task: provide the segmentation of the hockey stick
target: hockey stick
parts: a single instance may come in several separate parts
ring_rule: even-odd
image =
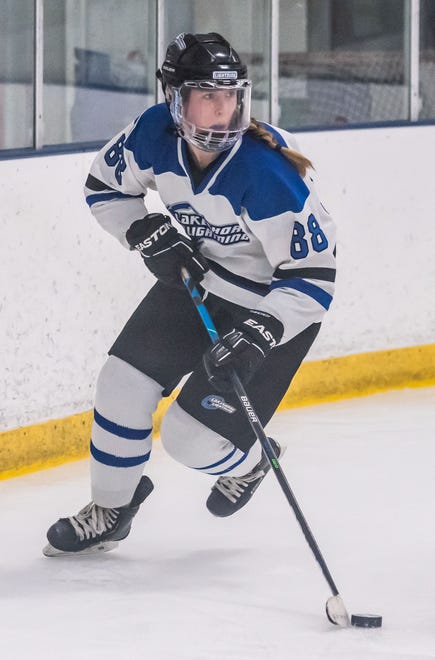
[[[309,546],[333,594],[326,602],[326,613],[328,618],[333,624],[345,627],[350,625],[349,615],[326,563],[301,509],[284,474],[271,444],[255,411],[237,374],[233,372],[231,379],[234,390],[243,410],[256,437],[260,443],[265,454],[286,498],[294,513]],[[181,271],[182,280],[189,293],[212,342],[216,344],[219,340],[218,333],[198,290],[187,269],[183,267]]]

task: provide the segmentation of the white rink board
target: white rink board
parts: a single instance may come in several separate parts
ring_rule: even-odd
[[[0,431],[80,412],[91,407],[94,383],[110,345],[151,283],[137,255],[132,255],[96,225],[83,199],[82,189],[93,154],[78,154],[0,161],[1,234],[0,257],[1,361],[4,375],[0,385]],[[435,126],[387,129],[353,130],[298,134],[301,148],[314,162],[324,203],[335,216],[339,229],[337,295],[309,358],[314,359],[435,342],[435,309],[432,290],[435,279],[435,233],[433,227],[435,208],[431,143],[435,143]],[[151,193],[150,210],[160,208],[155,193]]]
[[[384,620],[382,630],[338,629],[329,624],[323,610],[330,591],[272,474],[268,476],[245,509],[227,520],[212,517],[204,506],[213,479],[178,465],[165,454],[157,441],[148,469],[156,488],[137,515],[131,535],[114,551],[103,556],[48,559],[41,556],[47,527],[60,517],[77,512],[89,499],[88,462],[84,461],[0,482],[0,528],[5,531],[1,562],[0,633],[2,656],[6,660],[44,660],[55,657],[64,660],[118,660],[122,658],[145,658],[155,660],[267,660],[427,660],[435,658],[435,574],[433,568],[435,529],[433,521],[435,445],[435,388],[386,393],[279,413],[267,431],[288,445],[282,465],[350,613],[379,612]]]

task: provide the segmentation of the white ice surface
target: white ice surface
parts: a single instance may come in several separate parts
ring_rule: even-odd
[[[89,500],[88,465],[83,461],[0,483],[0,660],[123,660],[141,658],[153,660],[368,660],[426,660],[435,656],[435,388],[394,392],[279,413],[267,430],[289,445],[282,464],[350,613],[381,613],[385,619],[381,630],[338,629],[328,623],[323,609],[330,592],[273,475],[269,475],[245,510],[229,519],[214,519],[203,505],[213,479],[190,471],[171,461],[157,440],[148,471],[156,487],[136,518],[131,536],[113,552],[93,557],[46,559],[41,554],[46,528],[60,516],[76,513]]]

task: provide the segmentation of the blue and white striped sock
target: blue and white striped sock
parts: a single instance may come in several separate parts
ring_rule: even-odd
[[[131,499],[151,453],[152,437],[152,416],[161,397],[161,386],[150,378],[127,363],[114,356],[110,356],[100,374],[97,385],[91,446],[91,468],[92,500],[101,506],[114,508],[127,504]]]

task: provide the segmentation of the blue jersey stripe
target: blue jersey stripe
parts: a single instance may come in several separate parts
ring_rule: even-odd
[[[234,449],[225,457],[217,462],[216,463],[201,467],[194,468],[194,469],[199,470],[208,470],[220,465],[230,459],[238,449],[235,446]]]
[[[123,426],[117,424],[100,415],[96,409],[94,409],[94,421],[103,429],[119,437],[134,440],[143,440],[147,438],[151,432],[152,429],[133,429]]]
[[[151,452],[150,451],[144,455],[132,457],[120,457],[102,451],[95,447],[95,446],[91,440],[90,449],[92,457],[98,462],[108,466],[125,468],[137,466],[148,461]]]
[[[314,299],[327,310],[328,310],[332,300],[332,296],[323,289],[309,282],[300,278],[293,278],[286,280],[280,280],[271,284],[270,289],[272,290],[276,288],[291,288],[301,292],[309,296]]]
[[[240,459],[233,464],[229,467],[222,471],[213,473],[215,475],[221,475],[227,473],[236,467],[245,460],[249,452],[245,452]]]

